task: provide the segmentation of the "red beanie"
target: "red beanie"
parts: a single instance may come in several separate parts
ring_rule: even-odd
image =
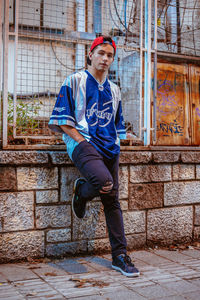
[[[105,41],[103,36],[99,36],[101,37],[97,37],[93,42],[91,46],[90,51],[91,51],[97,46],[101,44],[110,44],[114,49],[114,56],[116,52],[116,45],[114,41],[112,39],[112,42],[110,42],[106,40]]]

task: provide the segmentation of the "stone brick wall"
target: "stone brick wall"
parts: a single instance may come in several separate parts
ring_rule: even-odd
[[[104,215],[100,199],[96,198],[88,204],[87,216],[82,220],[78,220],[72,215],[71,202],[73,183],[75,179],[80,175],[69,159],[65,152],[25,151],[0,151],[0,262],[22,259],[29,257],[60,256],[105,251],[110,249]],[[122,152],[120,158],[120,190],[119,195],[124,219],[126,235],[129,249],[140,248],[150,244],[159,244],[168,245],[172,243],[183,243],[192,241],[200,238],[200,152],[194,151],[187,152],[175,151],[134,151],[130,152]]]

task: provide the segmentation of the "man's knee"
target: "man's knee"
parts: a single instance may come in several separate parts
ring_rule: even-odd
[[[107,194],[111,192],[113,187],[113,182],[112,181],[108,181],[103,185],[102,185],[99,191],[101,194]]]

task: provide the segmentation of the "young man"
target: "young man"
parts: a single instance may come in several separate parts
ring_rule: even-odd
[[[125,138],[126,135],[122,113],[121,100],[119,87],[107,79],[108,70],[114,60],[116,50],[116,46],[113,40],[109,37],[102,36],[95,39],[90,49],[88,60],[88,70],[75,73],[66,78],[62,86],[49,123],[50,129],[63,133],[63,139],[66,144],[68,154],[84,178],[80,178],[75,181],[72,203],[73,212],[77,218],[84,218],[86,207],[86,202],[92,200],[95,196],[100,196],[103,205],[109,236],[112,252],[112,267],[127,276],[139,276],[139,272],[132,263],[130,258],[127,254],[122,213],[118,197],[118,175],[120,144],[120,138]]]

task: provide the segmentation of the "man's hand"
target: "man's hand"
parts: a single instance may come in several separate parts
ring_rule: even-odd
[[[60,126],[64,132],[72,138],[79,143],[85,140],[85,138],[79,133],[77,129],[71,126],[67,125],[62,125]]]

